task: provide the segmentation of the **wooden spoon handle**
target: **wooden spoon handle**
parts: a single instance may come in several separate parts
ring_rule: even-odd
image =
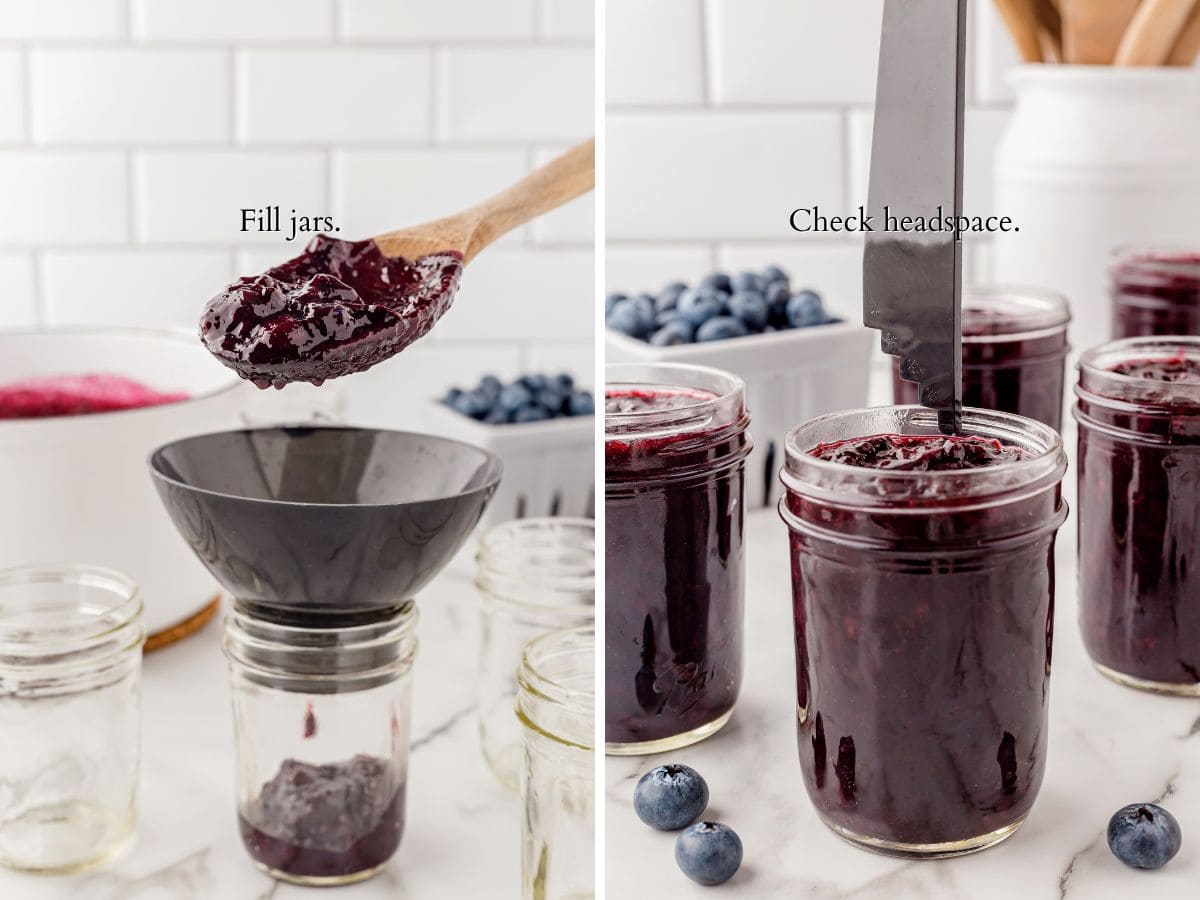
[[[1176,43],[1167,61],[1169,65],[1180,66],[1192,66],[1200,52],[1200,3],[1198,3],[1183,27]]]
[[[1052,0],[1035,0],[1035,14],[1037,18],[1037,31],[1043,57],[1047,61],[1063,62],[1064,58],[1062,38],[1062,20],[1059,8]]]
[[[996,5],[1010,32],[1024,61],[1034,63],[1043,61],[1043,55],[1038,35],[1037,17],[1033,0],[996,0]]]
[[[575,146],[506,189],[462,214],[464,218],[473,217],[477,223],[463,252],[464,263],[470,262],[480,251],[507,232],[593,189],[595,184],[595,141],[591,138]]]
[[[1195,5],[1195,0],[1143,0],[1119,46],[1115,59],[1116,65],[1131,66],[1153,66],[1164,65]]]
[[[1105,0],[1099,4],[1094,0],[1061,0],[1063,21],[1065,61],[1072,64],[1099,65],[1109,65],[1113,63],[1119,45],[1139,6],[1140,0]]]

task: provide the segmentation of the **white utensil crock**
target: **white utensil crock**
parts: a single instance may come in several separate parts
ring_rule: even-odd
[[[1073,306],[1072,342],[1077,352],[1110,339],[1111,323],[1108,266],[1112,249],[1125,244],[1196,242],[1200,237],[1200,79],[1194,69],[1120,68],[1105,66],[1025,65],[1009,76],[1016,93],[1016,109],[997,151],[995,165],[996,213],[1011,217],[1021,231],[996,237],[994,279],[1001,282],[1036,285],[1065,294]]]

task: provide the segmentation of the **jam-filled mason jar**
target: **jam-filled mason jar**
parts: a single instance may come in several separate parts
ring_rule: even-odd
[[[646,754],[682,747],[710,736],[728,722],[740,689],[743,665],[743,590],[744,462],[751,449],[742,380],[712,368],[669,364],[608,366],[607,373],[605,428],[605,623],[606,751],[615,754]]]
[[[1078,557],[1081,628],[1088,653],[1103,674],[1128,685],[1161,692],[1200,696],[1200,337],[1126,338],[1094,349],[1082,355],[1075,413],[1078,424]]]
[[[1069,348],[1067,330],[1071,318],[1067,301],[1060,295],[1027,287],[996,286],[973,286],[964,293],[962,311],[962,375],[963,405],[1012,413],[1039,421],[1061,431],[1065,381],[1065,364]],[[893,358],[893,394],[896,404],[917,404],[918,384],[900,378],[899,360]]]
[[[961,436],[946,438],[938,433],[936,412],[910,405],[834,413],[793,428],[787,439],[780,512],[789,529],[797,669],[797,721],[801,767],[807,791],[821,819],[841,837],[869,849],[909,857],[952,856],[988,847],[1013,833],[1032,807],[1045,771],[1054,594],[1054,541],[1067,512],[1059,487],[1067,464],[1059,434],[1042,423],[1000,412],[966,409]]]
[[[317,627],[268,621],[236,610],[227,617],[224,643],[232,680],[236,753],[238,823],[245,848],[259,867],[276,879],[304,885],[333,886],[365,880],[380,871],[398,849],[404,827],[411,713],[411,671],[417,650],[415,605],[411,601],[359,624]]]
[[[1182,247],[1144,247],[1122,248],[1115,252],[1110,269],[1112,306],[1112,332],[1115,339],[1146,336],[1181,335],[1200,335],[1200,246],[1190,248]]]

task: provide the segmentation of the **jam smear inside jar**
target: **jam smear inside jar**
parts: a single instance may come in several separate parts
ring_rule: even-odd
[[[1113,342],[1083,354],[1075,413],[1078,422],[1079,540],[1080,621],[1087,653],[1104,674],[1127,685],[1160,692],[1200,695],[1200,523],[1200,336],[1135,338]]]
[[[1058,434],[1046,425],[1009,414],[966,408],[962,436],[939,435],[936,414],[918,407],[884,407],[832,414],[797,427],[788,436],[781,515],[789,528],[796,658],[799,756],[807,792],[823,821],[841,837],[869,849],[909,857],[953,856],[990,846],[1015,831],[1031,808],[1045,772],[1054,595],[1055,534],[1068,513],[1059,488],[1067,463]]]
[[[606,394],[605,446],[606,586],[606,750],[616,754],[638,754],[682,747],[713,734],[728,721],[740,690],[743,667],[743,520],[744,462],[750,450],[742,382],[732,375],[702,367],[666,364],[609,366]]]
[[[32,377],[0,385],[0,419],[42,418],[81,415],[138,409],[189,399],[184,392],[162,392],[133,379],[113,374],[93,374]]]
[[[1114,339],[1148,336],[1200,335],[1200,248],[1161,248],[1128,248],[1117,251],[1110,269],[1113,324],[1112,328]]]
[[[964,293],[962,315],[963,349],[963,402],[965,406],[1009,412],[1042,422],[1057,430],[1061,430],[1065,383],[1065,361],[1069,349],[1067,331],[1071,316],[1065,299],[1055,294],[1024,287],[974,286]],[[893,359],[893,398],[897,404],[917,404],[917,384],[900,378],[898,359]]]

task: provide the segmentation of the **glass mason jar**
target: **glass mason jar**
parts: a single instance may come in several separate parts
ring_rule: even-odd
[[[477,691],[480,736],[484,757],[494,774],[506,787],[517,790],[522,752],[522,729],[514,713],[517,668],[525,645],[539,634],[594,623],[595,613],[595,532],[593,520],[565,518],[518,519],[492,527],[481,539],[476,583],[481,595],[481,636]]]
[[[374,622],[343,627],[312,628],[268,622],[235,610],[226,619],[225,649],[230,665],[235,723],[238,821],[244,846],[260,868],[279,880],[308,885],[338,885],[364,880],[381,870],[399,846],[404,824],[411,713],[411,671],[417,648],[415,605],[410,601]]]
[[[875,435],[937,436],[937,414],[921,407],[885,407],[830,414],[794,428],[788,435],[780,512],[790,531],[796,656],[798,738],[803,779],[819,815],[834,832],[858,846],[909,858],[952,856],[988,847],[1015,832],[1034,802],[1045,771],[1054,593],[1054,541],[1067,512],[1059,487],[1067,463],[1059,434],[1042,423],[996,411],[964,409],[963,433],[1020,447],[1024,458],[981,468],[930,471],[864,468],[810,455],[815,446]]]
[[[963,351],[962,377],[963,405],[1012,413],[1039,421],[1061,431],[1065,381],[1065,362],[1069,349],[1067,333],[1071,317],[1066,299],[1057,294],[1024,287],[976,286],[964,292],[962,313]],[[893,394],[896,404],[917,404],[918,384],[900,378],[898,359],[893,359]]]
[[[49,873],[77,871],[109,860],[131,845],[135,833],[140,742],[140,687],[142,648],[146,635],[142,620],[143,604],[136,584],[117,572],[95,567],[39,565],[0,570],[0,864],[19,869]]]
[[[1200,247],[1187,248],[1158,246],[1122,248],[1115,252],[1110,268],[1113,316],[1112,333],[1115,339],[1145,336],[1182,335],[1200,335]]]
[[[607,373],[605,431],[605,620],[606,752],[631,755],[660,752],[689,745],[714,734],[728,721],[740,689],[743,669],[743,593],[744,465],[751,448],[741,379],[712,368],[669,364],[608,366]]]
[[[515,709],[523,728],[523,760],[520,773],[520,788],[523,801],[522,832],[522,900],[585,900],[594,896],[595,852],[594,822],[595,668],[595,626],[587,626],[538,636],[525,647],[520,663]]]
[[[1160,692],[1200,695],[1200,519],[1200,337],[1130,338],[1098,347],[1082,355],[1075,413],[1078,424],[1078,554],[1081,628],[1088,653],[1101,672],[1124,684]]]

